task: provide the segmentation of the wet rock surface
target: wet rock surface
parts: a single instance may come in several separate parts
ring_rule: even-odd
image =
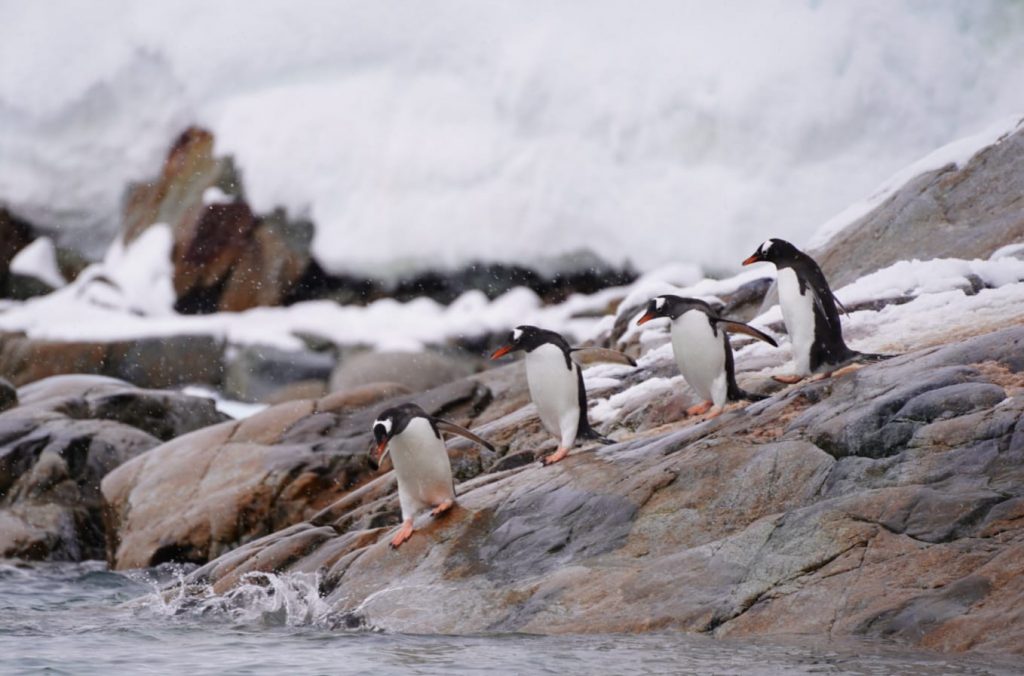
[[[100,481],[112,469],[169,438],[224,419],[210,400],[186,396],[178,393],[141,390],[121,381],[93,376],[65,376],[46,379],[25,387],[18,392],[20,403],[0,414],[0,557],[74,561],[104,557],[105,549]]]
[[[102,491],[108,506],[108,557],[119,569],[150,566],[169,561],[204,562],[249,541],[310,518],[331,503],[375,478],[368,461],[372,422],[380,410],[401,401],[415,401],[431,413],[466,423],[473,410],[490,395],[476,382],[465,380],[413,395],[397,384],[380,384],[332,394],[317,400],[300,400],[279,404],[242,421],[230,421],[178,437],[119,467],[102,481]],[[452,454],[457,476],[475,476],[491,461],[469,446]]]
[[[249,542],[197,570],[190,580],[227,590],[245,571],[320,571],[323,588],[333,606],[384,630],[417,632],[625,632],[677,629],[727,636],[790,634],[888,637],[935,649],[1021,651],[1018,611],[1024,600],[1024,421],[1024,327],[1015,327],[942,347],[920,350],[831,379],[788,387],[766,400],[707,422],[651,420],[637,432],[618,428],[614,447],[583,447],[552,468],[531,463],[476,475],[458,486],[459,506],[442,519],[421,518],[416,535],[398,551],[389,548],[386,537],[397,520],[393,480],[389,473],[365,483],[310,519]],[[522,437],[539,446],[528,407],[496,404],[476,417],[477,429],[505,442],[501,449],[506,459],[521,451],[507,440]],[[518,402],[518,383],[511,367],[491,376],[493,387]]]

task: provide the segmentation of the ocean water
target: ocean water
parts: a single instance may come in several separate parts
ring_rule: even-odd
[[[625,674],[1014,674],[1024,669],[1024,662],[1006,658],[936,655],[880,643],[826,644],[723,640],[680,634],[569,636],[486,635],[458,636],[393,635],[371,630],[351,630],[319,599],[313,577],[261,576],[228,595],[184,595],[173,589],[182,572],[171,568],[123,573],[107,571],[103,564],[25,564],[0,561],[0,673],[111,674],[146,673],[229,674]]]

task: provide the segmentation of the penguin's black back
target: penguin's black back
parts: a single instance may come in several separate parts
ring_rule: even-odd
[[[846,345],[843,338],[839,314],[833,294],[821,269],[813,259],[802,252],[797,251],[792,261],[787,266],[792,268],[798,279],[801,293],[806,294],[811,293],[814,304],[812,308],[815,320],[815,331],[810,353],[810,367],[813,372],[824,365],[837,364],[850,360],[859,354]]]

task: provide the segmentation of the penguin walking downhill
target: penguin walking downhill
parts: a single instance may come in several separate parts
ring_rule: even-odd
[[[675,359],[684,378],[703,400],[701,404],[687,408],[687,415],[699,415],[711,410],[709,419],[720,415],[727,401],[760,400],[766,397],[744,391],[736,384],[733,352],[726,332],[743,333],[777,347],[776,341],[766,334],[746,324],[720,317],[708,303],[694,298],[686,298],[674,295],[661,295],[649,301],[644,314],[637,320],[637,326],[663,316],[671,320],[671,338]]]
[[[423,509],[432,508],[431,514],[436,517],[448,511],[455,503],[455,491],[450,462],[441,432],[460,435],[490,450],[496,450],[490,443],[461,426],[429,415],[417,404],[407,403],[382,411],[371,426],[377,447],[371,459],[378,468],[388,454],[392,459],[398,485],[398,491],[403,523],[391,541],[391,547],[396,548],[410,538],[414,531],[413,518]]]
[[[762,243],[755,253],[742,262],[744,266],[759,262],[771,262],[777,267],[779,301],[787,331],[790,335],[795,373],[791,376],[775,376],[776,381],[794,383],[820,370],[823,376],[840,366],[856,359],[874,361],[885,359],[890,355],[860,353],[849,348],[844,341],[838,311],[847,312],[831,290],[821,269],[812,258],[787,241],[773,238]]]
[[[527,380],[532,400],[537,407],[540,419],[545,429],[560,441],[557,451],[543,459],[544,465],[550,465],[564,458],[578,440],[591,440],[606,444],[616,443],[592,430],[587,415],[587,398],[580,366],[571,357],[572,353],[588,351],[607,361],[636,365],[630,358],[619,352],[602,348],[572,348],[560,334],[528,325],[515,327],[510,335],[508,344],[499,348],[491,355],[491,359],[498,359],[513,351],[525,351]]]

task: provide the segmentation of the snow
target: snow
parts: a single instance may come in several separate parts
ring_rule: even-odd
[[[236,200],[216,186],[211,186],[204,191],[202,198],[203,205],[220,204],[228,204],[232,203]]]
[[[769,233],[800,243],[831,215],[928,150],[1024,107],[1024,5],[996,0],[918,2],[911,0],[722,2],[603,0],[583,3],[495,2],[402,3],[250,0],[242,12],[233,1],[2,2],[0,10],[0,200],[60,238],[100,256],[113,238],[124,185],[154,176],[172,139],[189,123],[203,123],[215,132],[219,152],[235,154],[250,199],[261,213],[279,204],[310,216],[317,225],[314,251],[330,270],[363,270],[486,259],[523,262],[588,246],[615,263],[629,258],[643,271],[680,259],[728,272]]]
[[[852,348],[863,352],[898,353],[930,346],[1024,322],[1024,260],[1002,256],[996,260],[937,259],[928,261],[902,261],[863,277],[837,291],[837,296],[848,305],[861,301],[915,296],[910,302],[888,305],[877,311],[863,310],[841,316],[845,338]],[[592,419],[601,422],[618,418],[625,411],[634,410],[686,383],[680,379],[652,378],[608,396],[595,398],[591,411]],[[651,322],[643,325],[639,336],[642,352],[637,362],[640,367],[658,366],[674,361],[671,345],[667,343],[668,322]],[[750,369],[747,364],[780,351],[788,360],[789,338],[781,335],[778,350],[758,340],[740,346],[734,341],[737,373]],[[778,306],[774,305],[750,323],[765,329],[765,325],[783,320]],[[780,362],[780,366],[762,369],[758,375],[766,376],[789,373],[790,365]],[[968,276],[976,276],[989,287],[974,293]],[[609,373],[595,373],[595,379],[608,386]],[[736,280],[719,280],[712,283],[724,285],[734,284]],[[588,369],[584,377],[592,378]]]
[[[44,282],[54,289],[62,287],[67,283],[60,271],[57,264],[55,243],[50,238],[43,236],[36,239],[21,250],[11,261],[9,268],[11,272],[36,278]]]
[[[949,165],[960,168],[981,150],[996,144],[1008,135],[1024,127],[1024,113],[1018,113],[996,122],[981,132],[948,144],[930,153],[921,159],[903,168],[883,183],[867,198],[853,204],[830,219],[816,231],[807,243],[808,248],[821,247],[845,228],[869,213],[882,204],[904,185],[916,177]]]
[[[182,389],[182,393],[192,396],[212,399],[217,410],[237,420],[247,418],[268,408],[268,404],[242,402],[224,398],[219,392],[203,386],[187,386]]]

